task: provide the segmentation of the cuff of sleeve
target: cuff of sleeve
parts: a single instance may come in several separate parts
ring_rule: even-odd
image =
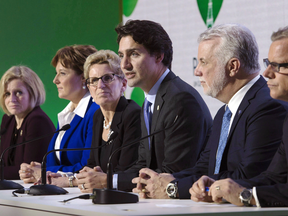
[[[113,177],[113,188],[117,190],[118,190],[118,174],[114,174]]]
[[[61,174],[62,177],[69,177],[70,176],[74,174],[71,172],[67,172],[57,171],[58,174]]]
[[[257,194],[256,187],[253,187],[252,193],[255,200],[256,204],[257,207],[261,207],[261,206],[258,199]]]

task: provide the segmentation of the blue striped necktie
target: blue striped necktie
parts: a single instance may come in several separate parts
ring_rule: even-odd
[[[232,114],[228,106],[227,105],[225,112],[223,116],[221,130],[220,138],[217,152],[215,169],[214,174],[218,174],[220,169],[222,157],[224,152],[227,141],[229,129],[230,123],[231,118]]]
[[[151,107],[152,103],[147,100],[147,97],[144,102],[144,118],[147,131],[148,136],[150,134],[150,130],[152,117]],[[149,150],[150,148],[150,136],[148,139],[149,145]]]

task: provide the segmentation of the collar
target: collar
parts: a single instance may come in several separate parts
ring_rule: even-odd
[[[256,77],[251,80],[239,90],[236,92],[230,100],[228,104],[228,106],[232,114],[231,121],[232,123],[234,118],[234,117],[243,99],[248,91],[257,81],[260,77],[260,75],[257,75]]]
[[[155,100],[156,99],[156,95],[159,88],[161,84],[164,79],[168,74],[171,71],[167,68],[166,70],[161,76],[158,80],[150,90],[148,94],[145,94],[145,98],[151,103],[152,103],[151,108],[152,113],[153,113]]]
[[[75,114],[81,117],[82,118],[84,118],[89,102],[91,97],[89,92],[88,91],[80,101],[75,109],[72,112],[72,102],[70,101],[68,105],[57,115],[60,116],[58,115],[62,116],[65,115],[70,112]]]

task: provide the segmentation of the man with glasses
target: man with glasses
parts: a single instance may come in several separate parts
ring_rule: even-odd
[[[271,163],[266,171],[255,177],[248,180],[237,180],[227,179],[216,181],[210,179],[210,183],[211,185],[208,194],[213,201],[220,202],[224,199],[238,206],[248,205],[256,205],[259,207],[271,207],[288,206],[288,185],[287,181],[288,177],[288,137],[287,133],[288,129],[288,119],[286,118],[283,128],[283,134],[282,141]],[[286,26],[273,33],[271,37],[272,43],[269,50],[268,59],[264,59],[264,64],[266,68],[263,75],[268,78],[267,84],[270,89],[270,94],[273,98],[282,100],[288,102],[288,26]],[[195,187],[193,186],[191,190],[191,199],[195,201],[201,201],[201,193],[203,193],[204,187]]]
[[[251,31],[245,27],[237,24],[223,24],[208,29],[199,36],[198,40],[199,44],[198,49],[198,65],[195,71],[195,75],[199,77],[205,94],[213,97],[226,104],[218,111],[214,119],[212,131],[206,146],[195,166],[177,173],[163,175],[155,173],[147,169],[140,170],[140,177],[134,180],[146,185],[146,189],[150,192],[148,195],[153,198],[173,198],[177,197],[182,198],[190,198],[189,190],[194,182],[198,180],[202,175],[207,175],[212,179],[222,179],[230,177],[235,179],[252,178],[267,169],[281,141],[282,131],[282,127],[286,112],[285,108],[278,102],[270,97],[268,88],[265,79],[259,75],[260,68],[258,56],[258,46],[255,37]],[[210,185],[210,181],[205,181],[205,177],[197,182],[205,187]],[[143,173],[151,177],[148,179],[142,178]],[[134,192],[138,192],[140,188],[136,188]],[[170,195],[174,193],[174,197]]]

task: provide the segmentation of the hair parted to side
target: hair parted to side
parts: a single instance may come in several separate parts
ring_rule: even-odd
[[[97,52],[97,50],[94,46],[90,45],[74,45],[70,46],[66,46],[58,50],[56,54],[53,58],[51,64],[56,68],[58,62],[59,62],[66,68],[72,69],[79,75],[83,74],[84,70],[84,68],[83,67],[87,57],[91,54]]]
[[[272,42],[273,42],[277,40],[282,40],[280,39],[288,38],[288,26],[284,26],[286,27],[279,28],[278,31],[272,33],[271,38]]]
[[[118,25],[115,29],[118,35],[117,41],[118,45],[122,37],[131,36],[136,43],[141,44],[146,48],[148,52],[152,55],[160,53],[160,54],[164,53],[164,58],[161,62],[171,70],[171,64],[173,57],[173,51],[172,42],[169,36],[162,26],[158,23],[152,21],[146,20],[128,20],[124,26]]]
[[[259,54],[258,45],[255,37],[253,33],[246,27],[239,24],[220,24],[208,29],[200,35],[198,39],[198,43],[207,40],[211,40],[216,38],[220,38],[221,40],[220,44],[219,44],[216,52],[219,63],[226,65],[228,61],[232,58],[237,58],[240,62],[241,66],[247,74],[251,74],[259,72],[260,68],[259,59]]]
[[[121,76],[123,78],[124,78],[124,74],[121,69],[120,64],[121,60],[119,56],[114,52],[110,50],[100,50],[95,53],[88,56],[84,65],[84,75],[85,79],[89,78],[89,71],[91,66],[95,64],[108,64],[114,73]]]
[[[29,68],[25,66],[13,66],[5,72],[1,79],[0,92],[0,105],[4,112],[8,115],[10,115],[9,111],[8,110],[5,105],[5,95],[7,87],[7,86],[12,80],[17,79],[21,80],[25,85],[29,93],[30,99],[30,106],[32,109],[37,106],[39,106],[45,102],[45,91],[44,86],[42,82],[36,73]]]

